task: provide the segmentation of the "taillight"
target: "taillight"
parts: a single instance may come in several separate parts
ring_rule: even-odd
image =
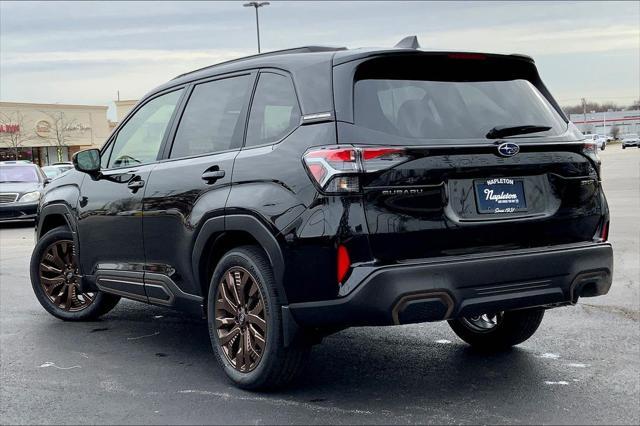
[[[337,147],[333,146],[311,150],[304,154],[303,159],[311,177],[325,193],[348,193],[360,191],[360,174],[374,172],[393,167],[407,160],[408,156],[403,148],[389,147]]]
[[[585,153],[592,154],[596,154],[596,156],[598,152],[598,148],[597,143],[593,142],[585,142],[583,145],[583,152]]]
[[[602,229],[601,235],[602,241],[608,241],[609,227],[609,221],[607,221],[604,225]]]
[[[599,229],[596,235],[597,235],[595,239],[599,242],[604,242],[608,241],[609,227],[609,221],[605,221]]]
[[[591,159],[595,166],[599,176],[600,174],[601,160],[598,154],[598,148],[597,143],[593,142],[585,142],[582,146],[582,153],[586,156]]]

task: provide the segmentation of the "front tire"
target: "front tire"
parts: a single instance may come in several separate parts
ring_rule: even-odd
[[[502,312],[495,314],[473,317],[459,318],[449,321],[450,326],[457,336],[473,347],[486,351],[497,351],[504,350],[521,343],[530,338],[537,330],[544,316],[544,309],[536,308],[522,310]]]
[[[60,319],[68,321],[81,321],[94,320],[112,310],[119,301],[120,297],[97,291],[83,293],[79,291],[80,277],[74,254],[73,234],[66,227],[58,227],[46,233],[37,243],[32,254],[30,268],[32,288],[40,304],[51,314]]]
[[[207,312],[211,343],[218,362],[228,377],[240,388],[251,390],[280,388],[292,382],[303,369],[310,351],[310,346],[302,341],[297,341],[285,348],[282,321],[282,295],[278,294],[271,266],[263,251],[257,246],[244,246],[232,250],[222,257],[213,274],[208,294]]]

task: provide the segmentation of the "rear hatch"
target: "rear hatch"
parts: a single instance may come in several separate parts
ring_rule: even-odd
[[[351,87],[351,116],[348,102],[336,96],[338,140],[340,144],[361,147],[360,160],[365,173],[360,177],[372,253],[378,260],[390,261],[546,246],[595,240],[605,225],[607,210],[599,181],[599,161],[594,145],[581,143],[582,136],[566,119],[540,80],[532,60],[513,56],[447,53],[441,54],[394,54],[342,64],[334,68],[337,89],[348,80]]]

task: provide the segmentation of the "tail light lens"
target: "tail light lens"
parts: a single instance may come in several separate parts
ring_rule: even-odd
[[[597,155],[598,151],[598,148],[597,143],[593,142],[588,142],[583,144],[583,152],[589,154],[593,154]]]
[[[309,151],[302,157],[312,179],[326,193],[351,193],[360,191],[360,178],[362,174],[375,172],[393,167],[409,159],[404,148],[388,147],[325,147]]]
[[[594,239],[598,242],[604,242],[608,241],[609,227],[610,222],[606,220],[599,228],[595,238]]]
[[[601,160],[598,154],[598,148],[597,143],[593,142],[585,142],[582,146],[582,153],[586,156],[591,159],[595,166],[599,176],[600,174]]]

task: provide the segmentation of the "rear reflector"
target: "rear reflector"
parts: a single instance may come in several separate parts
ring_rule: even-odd
[[[337,280],[339,284],[341,284],[351,266],[350,256],[345,246],[339,245],[337,252]]]

